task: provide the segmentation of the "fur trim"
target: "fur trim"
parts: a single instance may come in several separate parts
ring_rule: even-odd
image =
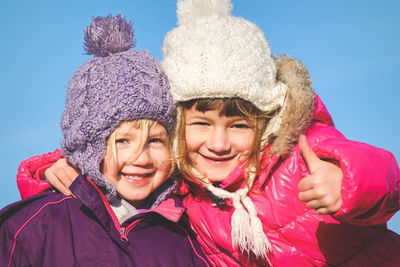
[[[276,154],[283,156],[288,156],[298,141],[299,136],[305,132],[309,125],[314,111],[314,107],[315,95],[311,85],[311,81],[306,67],[301,62],[284,55],[281,55],[274,58],[277,68],[277,80],[286,84],[288,88],[286,93],[281,125],[278,131],[272,136],[271,141],[273,141],[270,153],[271,155]]]

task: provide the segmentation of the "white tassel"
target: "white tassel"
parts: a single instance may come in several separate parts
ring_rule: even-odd
[[[233,213],[231,218],[232,230],[231,234],[233,246],[238,248],[240,251],[245,252],[248,254],[251,249],[249,237],[250,223],[250,219],[248,213],[243,209],[245,208],[236,208]]]
[[[272,249],[271,245],[263,230],[261,220],[258,218],[256,208],[251,199],[247,196],[248,192],[248,188],[252,187],[256,175],[255,171],[255,167],[251,167],[249,173],[249,187],[242,188],[233,193],[225,190],[221,188],[215,187],[209,182],[209,180],[201,176],[199,172],[195,169],[192,170],[193,172],[206,188],[208,190],[213,194],[218,197],[226,199],[232,199],[233,203],[234,211],[231,218],[231,224],[232,230],[231,234],[233,246],[238,248],[242,252],[248,254],[252,253],[257,257],[266,259],[269,263],[268,255]]]
[[[254,204],[249,197],[247,197],[241,201],[249,212],[250,222],[250,226],[252,230],[252,237],[251,241],[252,245],[252,252],[258,257],[267,258],[268,253],[271,253],[272,247],[270,243],[263,230],[262,224],[260,219],[258,218]]]
[[[248,254],[251,249],[250,245],[251,241],[249,237],[251,236],[250,219],[249,213],[245,210],[241,202],[241,199],[243,195],[239,193],[245,192],[244,197],[248,190],[239,192],[239,191],[244,189],[239,189],[235,194],[233,198],[233,205],[235,209],[232,215],[231,219],[232,233],[231,231],[232,241],[233,245],[238,247],[240,251],[244,251]]]

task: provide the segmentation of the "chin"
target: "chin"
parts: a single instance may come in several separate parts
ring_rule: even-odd
[[[229,175],[220,175],[222,174],[218,175],[214,174],[215,175],[211,174],[207,174],[206,176],[210,182],[221,182]]]
[[[140,202],[146,199],[150,194],[149,190],[143,189],[139,189],[141,190],[124,190],[118,193],[122,196],[120,197],[122,197],[129,202]]]

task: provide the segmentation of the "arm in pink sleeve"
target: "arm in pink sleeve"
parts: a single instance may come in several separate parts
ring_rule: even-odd
[[[50,152],[46,154],[34,156],[21,162],[18,169],[17,178],[17,184],[22,200],[30,196],[41,193],[47,190],[51,187],[46,180],[44,174],[46,169],[52,166],[58,159],[62,158],[61,150],[57,149],[53,152]]]
[[[334,160],[341,168],[343,172],[343,178],[341,188],[343,203],[339,211],[332,215],[334,218],[354,224],[363,225],[375,225],[385,223],[400,209],[400,174],[399,167],[393,155],[388,151],[364,143],[348,140],[332,126],[327,126],[319,127],[311,127],[317,130],[310,129],[309,141],[314,151],[319,157]]]

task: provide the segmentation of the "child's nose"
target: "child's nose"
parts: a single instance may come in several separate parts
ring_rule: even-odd
[[[209,149],[215,152],[224,152],[230,149],[229,137],[227,133],[224,129],[215,129],[211,135],[210,137],[209,144]]]
[[[133,166],[134,165],[141,166],[146,166],[150,164],[151,164],[152,160],[149,151],[149,149],[145,148],[138,154],[140,155],[137,155],[136,159],[132,161]]]

